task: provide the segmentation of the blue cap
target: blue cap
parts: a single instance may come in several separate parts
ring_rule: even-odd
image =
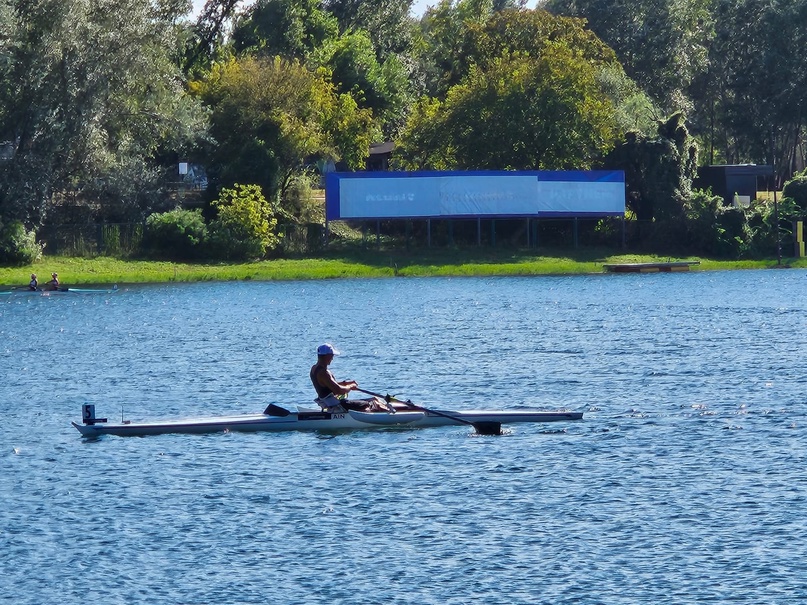
[[[339,353],[334,346],[329,343],[321,344],[317,349],[317,355],[339,355]]]

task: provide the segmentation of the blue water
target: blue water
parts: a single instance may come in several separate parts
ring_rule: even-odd
[[[126,287],[114,295],[9,296],[0,301],[0,600],[12,604],[344,603],[348,604],[789,603],[807,601],[807,350],[807,271],[770,271],[484,279],[409,279],[207,284]],[[69,422],[79,419],[81,403],[95,403],[99,416],[143,420],[185,415],[257,412],[270,402],[287,405],[312,403],[307,373],[319,342],[332,341],[342,352],[331,367],[338,378],[355,378],[362,387],[445,408],[566,407],[586,412],[583,422],[516,426],[500,437],[478,436],[466,427],[322,434],[315,433],[179,435],[83,440]]]

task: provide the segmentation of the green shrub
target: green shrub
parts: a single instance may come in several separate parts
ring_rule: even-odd
[[[784,198],[778,201],[778,209],[771,200],[755,201],[746,212],[747,219],[746,228],[747,234],[746,238],[747,244],[744,256],[751,258],[770,258],[777,255],[779,246],[786,250],[787,243],[792,239],[792,220],[797,219],[801,210],[791,198]],[[779,223],[775,222],[778,214]]]
[[[143,242],[143,248],[146,253],[159,257],[174,259],[193,259],[201,257],[209,234],[200,209],[188,210],[178,208],[169,212],[153,214],[147,218]]]
[[[784,185],[782,193],[784,197],[789,198],[796,203],[802,212],[807,211],[807,169],[805,171],[795,174],[793,178]]]
[[[260,186],[235,184],[233,189],[222,189],[218,198],[212,204],[219,214],[210,224],[210,236],[212,249],[219,257],[230,260],[249,260],[263,258],[268,250],[277,246],[279,240],[275,232],[277,221],[272,215],[269,204],[264,197]]]
[[[720,257],[735,257],[739,256],[742,239],[744,216],[742,212],[730,207],[726,207],[721,196],[715,195],[709,190],[694,190],[689,198],[684,204],[688,244],[694,251]]]
[[[0,222],[0,263],[15,266],[20,266],[30,264],[42,257],[42,245],[36,242],[36,232],[26,230],[25,226],[18,220],[7,223]]]

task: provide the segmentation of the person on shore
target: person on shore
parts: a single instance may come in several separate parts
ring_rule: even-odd
[[[317,394],[316,401],[325,412],[342,412],[350,409],[367,412],[386,411],[394,411],[391,407],[376,398],[350,401],[347,396],[350,392],[359,388],[358,382],[351,380],[337,381],[328,367],[339,352],[329,343],[324,343],[317,348],[317,362],[311,367],[310,378]]]
[[[52,275],[52,279],[46,283],[47,289],[48,290],[54,291],[59,289],[59,282],[58,275],[55,271]]]
[[[31,279],[28,286],[29,290],[36,291],[38,288],[38,284],[37,275],[32,273],[31,275]]]

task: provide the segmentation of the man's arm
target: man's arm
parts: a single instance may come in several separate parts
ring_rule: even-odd
[[[346,394],[358,387],[358,383],[354,381],[343,381],[337,382],[329,370],[318,372],[318,380],[321,385],[326,387],[336,394]]]

